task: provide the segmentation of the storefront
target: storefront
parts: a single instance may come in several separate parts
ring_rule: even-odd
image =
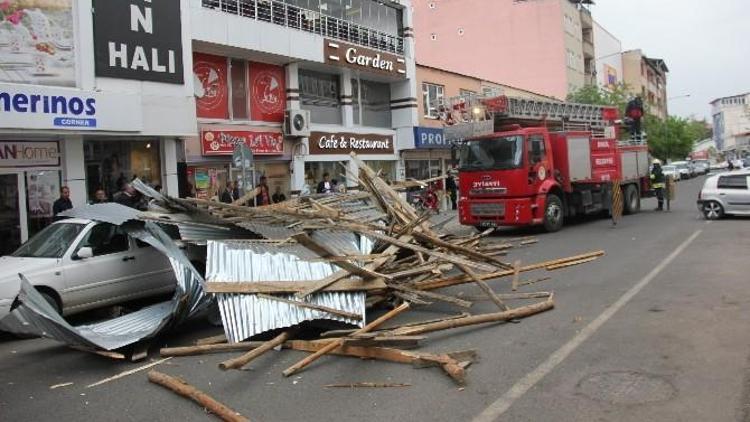
[[[406,178],[419,180],[431,178],[444,174],[451,168],[451,144],[443,138],[443,128],[414,127],[415,149],[405,150],[401,153],[404,164]]]
[[[232,159],[236,145],[246,145],[252,153],[252,157],[248,157],[251,165],[246,171],[249,187],[257,185],[261,177],[265,176],[272,194],[278,190],[288,197],[290,181],[289,174],[290,156],[282,134],[278,128],[264,128],[242,127],[223,128],[218,125],[203,125],[198,139],[187,140],[186,149],[188,156],[187,179],[190,195],[202,199],[217,199],[228,182],[235,182],[239,189],[243,190],[242,168],[236,167]]]
[[[352,186],[357,184],[356,177],[358,170],[358,166],[351,158],[350,153],[354,152],[369,166],[381,174],[385,180],[396,180],[397,175],[398,159],[394,152],[394,135],[388,134],[313,131],[308,139],[309,155],[294,158],[304,160],[305,183],[313,193],[317,185],[323,180],[324,174],[328,173],[329,177],[347,185]]]
[[[160,142],[158,138],[128,140],[119,138],[110,139],[95,137],[86,137],[83,144],[86,176],[86,189],[88,201],[93,201],[97,190],[102,189],[110,200],[121,190],[125,184],[137,178],[153,186],[162,186],[161,174],[162,162],[160,154]]]

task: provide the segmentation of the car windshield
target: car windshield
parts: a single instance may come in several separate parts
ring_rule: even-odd
[[[50,258],[61,258],[68,249],[72,243],[86,226],[85,224],[73,223],[59,223],[48,226],[34,236],[13,253],[12,256],[17,257]]]
[[[521,167],[523,154],[523,136],[505,136],[507,137],[488,138],[466,141],[461,148],[459,165],[461,169],[466,170],[495,169],[509,169]]]

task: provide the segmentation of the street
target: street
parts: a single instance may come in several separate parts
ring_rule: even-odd
[[[254,421],[348,420],[493,421],[670,420],[749,420],[750,375],[747,371],[750,343],[748,339],[750,288],[747,283],[748,262],[744,251],[750,244],[750,227],[745,219],[733,218],[707,223],[696,210],[695,200],[704,177],[678,183],[677,199],[670,212],[654,213],[655,199],[643,200],[641,214],[624,217],[614,229],[609,219],[587,219],[569,224],[559,233],[547,234],[526,230],[503,230],[492,239],[533,234],[540,243],[512,251],[506,259],[529,263],[601,249],[607,254],[594,262],[551,273],[551,280],[524,287],[523,291],[554,290],[556,309],[511,324],[487,325],[430,335],[423,349],[430,351],[478,349],[480,360],[468,369],[466,388],[459,388],[437,368],[413,369],[399,364],[340,357],[325,357],[298,374],[285,379],[280,371],[302,358],[301,351],[272,352],[253,362],[246,371],[220,371],[216,365],[233,354],[220,354],[175,358],[156,367],[162,372],[181,377]],[[0,414],[3,420],[209,420],[200,408],[147,381],[146,370],[91,388],[85,386],[148,362],[134,363],[120,362],[78,351],[46,339],[20,340],[5,336],[0,341]],[[158,359],[158,347],[193,344],[193,340],[221,333],[204,322],[188,323],[155,343],[148,359]],[[442,313],[458,312],[443,303],[410,311],[408,318],[423,320]],[[327,384],[358,382],[411,384],[402,388],[323,388]],[[476,298],[482,292],[471,284],[450,289],[453,294]],[[475,301],[471,313],[493,312],[493,305],[487,301]],[[489,282],[497,292],[510,292],[509,279]]]

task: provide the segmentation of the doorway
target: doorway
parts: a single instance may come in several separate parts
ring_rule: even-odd
[[[28,237],[28,229],[26,215],[26,196],[25,179],[22,172],[0,172],[0,236],[4,241],[0,243],[0,255],[6,255],[11,253],[17,249]]]

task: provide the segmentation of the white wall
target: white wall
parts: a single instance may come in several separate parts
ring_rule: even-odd
[[[623,65],[621,51],[622,53],[622,44],[617,38],[596,22],[594,22],[594,40],[596,63],[596,77],[597,85],[606,89],[606,69],[608,65],[616,70],[618,83],[623,82]]]

